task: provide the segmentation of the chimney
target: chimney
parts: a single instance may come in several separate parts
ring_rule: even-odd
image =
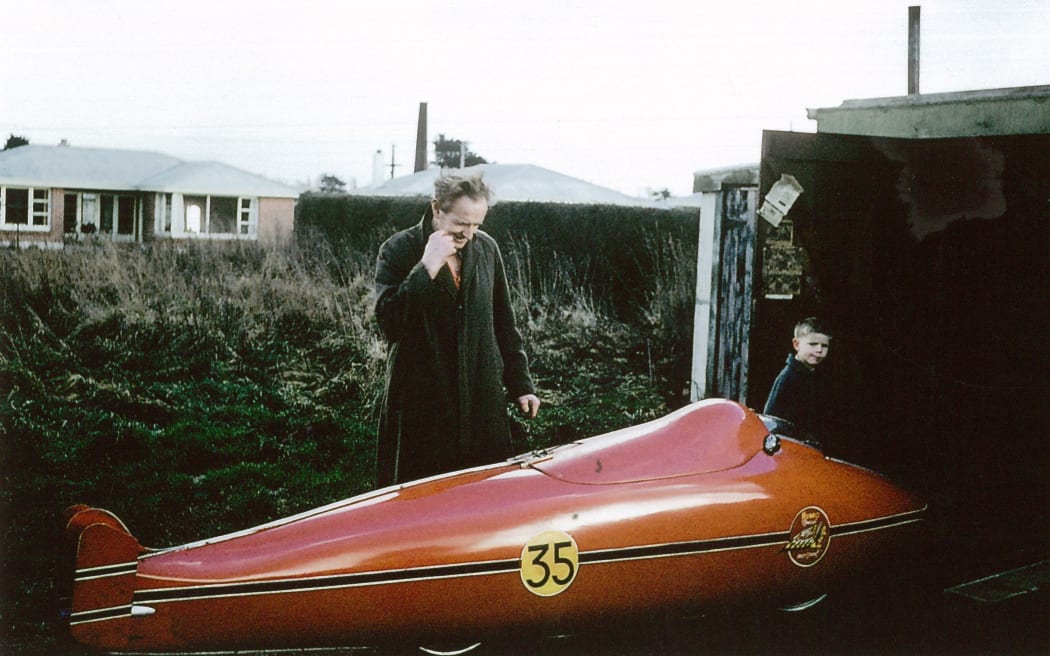
[[[427,169],[427,152],[428,148],[427,139],[427,102],[421,102],[419,106],[414,172],[419,172]]]
[[[383,161],[383,157],[381,149],[377,149],[373,156],[372,185],[377,186],[382,184],[384,180],[384,172],[385,166]]]

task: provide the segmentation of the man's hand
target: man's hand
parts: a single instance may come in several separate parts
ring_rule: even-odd
[[[530,394],[521,396],[517,400],[517,404],[522,415],[527,418],[531,419],[536,417],[540,406],[540,400],[536,395]]]
[[[431,278],[434,279],[449,259],[454,256],[458,249],[456,242],[452,234],[445,230],[438,230],[430,233],[421,261]]]

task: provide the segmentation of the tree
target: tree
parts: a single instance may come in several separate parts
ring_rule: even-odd
[[[27,138],[11,134],[8,139],[3,149],[4,151],[25,145],[29,145],[29,141]]]
[[[334,175],[325,173],[320,177],[320,191],[323,193],[345,193],[346,189],[346,183]]]
[[[458,139],[446,138],[444,134],[439,134],[434,142],[435,152],[435,164],[445,168],[461,168],[461,160],[464,167],[488,162],[485,158],[467,149],[466,142]]]

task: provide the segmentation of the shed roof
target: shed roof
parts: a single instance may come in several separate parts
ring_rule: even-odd
[[[844,100],[839,107],[808,109],[808,117],[817,121],[817,132],[907,138],[985,137],[998,135],[1045,134],[1050,131],[1050,85],[901,96],[896,97]]]
[[[296,198],[300,194],[295,188],[219,162],[188,162],[169,155],[149,151],[61,146],[26,145],[0,152],[0,184],[119,191],[148,191]]]
[[[946,92],[927,94],[914,94],[902,96],[872,98],[850,99],[845,100],[837,107],[807,109],[808,118],[817,119],[821,114],[860,109],[882,109],[902,107],[913,107],[937,105],[1000,101],[1033,100],[1044,102],[1050,98],[1050,85],[1033,86]]]

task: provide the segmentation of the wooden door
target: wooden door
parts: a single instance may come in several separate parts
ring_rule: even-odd
[[[715,206],[713,245],[716,260],[713,262],[711,328],[709,333],[706,396],[728,398],[747,405],[749,337],[751,330],[753,276],[755,259],[755,241],[757,188],[748,186],[723,188],[718,194]]]

